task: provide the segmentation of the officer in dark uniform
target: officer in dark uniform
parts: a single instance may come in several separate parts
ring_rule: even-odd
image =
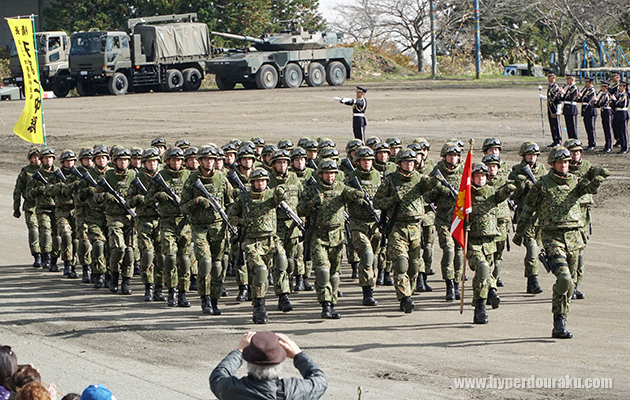
[[[618,92],[620,79],[620,74],[616,71],[611,71],[611,81],[608,90],[611,96],[616,96]],[[620,147],[620,143],[619,134],[616,127],[612,122],[613,136],[614,134],[615,143],[612,147]],[[614,117],[614,110],[613,115]]]
[[[341,103],[347,105],[352,106],[353,110],[353,129],[354,137],[365,142],[365,128],[367,124],[365,117],[365,113],[367,109],[367,101],[365,97],[366,89],[356,85],[356,99],[344,98],[335,98]]]
[[[609,91],[609,83],[606,81],[600,81],[601,89],[597,96],[595,106],[601,108],[601,118],[605,141],[604,149],[600,152],[606,153],[610,153],[612,149],[612,130],[613,112],[611,106],[611,95]]]
[[[619,88],[616,96],[613,96],[613,103],[614,113],[613,126],[618,134],[618,139],[621,147],[619,154],[628,154],[628,133],[627,128],[629,116],[628,109],[629,101],[627,89],[627,82],[623,81],[619,81]]]
[[[560,86],[556,82],[556,73],[549,70],[547,76],[549,84],[546,98],[547,102],[548,118],[553,142],[548,146],[553,147],[561,143],[562,141],[560,122],[558,115],[559,104],[561,104],[562,95]]]
[[[571,139],[577,139],[577,119],[578,111],[576,103],[580,95],[579,91],[575,83],[575,78],[573,74],[566,74],[567,84],[563,90],[563,102],[564,100],[563,111],[568,137]]]
[[[585,77],[585,87],[578,100],[582,103],[581,112],[584,122],[585,129],[587,133],[588,143],[588,147],[584,150],[590,151],[595,149],[596,145],[596,135],[595,122],[598,114],[595,105],[597,98],[597,93],[593,83],[595,78],[591,77]]]

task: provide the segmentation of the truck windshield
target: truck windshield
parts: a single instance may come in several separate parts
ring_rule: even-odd
[[[10,57],[17,57],[17,51],[16,46],[14,41],[12,39],[10,46]]]
[[[79,55],[94,54],[104,52],[105,45],[106,39],[106,34],[98,32],[99,33],[89,33],[78,35],[74,35],[72,39],[70,54],[73,55]]]

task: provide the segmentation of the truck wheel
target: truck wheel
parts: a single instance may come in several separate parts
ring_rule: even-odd
[[[337,61],[333,61],[327,65],[326,70],[326,79],[329,85],[334,86],[340,86],[344,84],[346,80],[346,68],[341,62]]]
[[[163,89],[166,91],[173,92],[181,90],[184,81],[182,73],[176,69],[172,69],[168,70],[167,69],[166,80],[163,85]]]
[[[201,85],[202,81],[202,77],[200,72],[195,68],[188,68],[183,71],[184,90],[189,91],[195,91],[199,89]]]
[[[89,83],[81,81],[77,83],[77,88],[76,86],[77,91],[80,96],[92,96],[96,94],[96,87],[93,85],[89,84]]]
[[[308,67],[308,74],[306,75],[306,79],[307,85],[313,87],[317,87],[322,86],[326,79],[326,73],[323,66],[317,62],[311,62]]]
[[[269,65],[263,65],[259,70],[256,76],[256,81],[258,88],[263,89],[272,89],[276,87],[278,83],[278,74],[276,70],[273,66]]]
[[[217,87],[221,90],[232,90],[235,86],[236,83],[226,78],[219,75],[216,75],[215,79]]]
[[[303,79],[303,74],[301,68],[296,64],[291,63],[287,65],[284,72],[284,76],[281,78],[281,82],[284,87],[291,88],[296,88],[302,85]]]
[[[67,75],[61,75],[56,77],[53,83],[53,92],[57,98],[63,98],[67,96],[70,90],[70,84],[67,79]]]
[[[258,87],[256,83],[257,82],[246,81],[244,82],[242,82],[243,87],[250,90],[257,89]]]
[[[123,73],[118,72],[108,81],[107,85],[109,92],[113,95],[118,95],[118,96],[126,94],[129,86],[127,76]]]

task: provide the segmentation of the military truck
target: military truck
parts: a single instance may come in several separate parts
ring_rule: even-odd
[[[68,36],[65,32],[53,31],[39,32],[35,35],[38,52],[38,62],[40,73],[40,77],[42,88],[46,91],[52,90],[57,97],[66,97],[72,88],[67,79],[69,72],[69,66],[68,59],[70,47],[70,41]],[[10,52],[10,65],[11,77],[3,79],[3,85],[17,85],[23,92],[23,75],[22,70],[14,42],[12,42]]]
[[[285,25],[280,33],[263,34],[260,38],[217,32],[210,32],[214,35],[230,39],[250,42],[254,50],[248,47],[241,49],[227,49],[226,54],[209,60],[206,64],[207,73],[215,74],[217,87],[221,90],[232,90],[238,82],[248,89],[272,89],[279,86],[294,88],[301,86],[304,81],[310,86],[321,86],[326,82],[334,86],[343,85],[351,72],[353,48],[334,48],[326,47],[341,44],[343,37],[343,33],[312,31],[305,30],[296,20],[279,21]]]
[[[205,62],[212,56],[207,24],[199,23],[196,13],[139,18],[128,20],[126,31],[94,32],[81,32],[73,33],[69,59],[72,82],[76,84],[77,92],[83,96],[89,96],[104,91],[117,95],[124,95],[127,91],[142,92],[162,90],[170,92],[184,90],[191,91],[199,89],[203,79]]]

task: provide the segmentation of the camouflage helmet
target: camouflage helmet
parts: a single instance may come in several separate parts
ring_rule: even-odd
[[[158,146],[167,147],[166,142],[163,138],[159,137],[157,137],[152,140],[150,144],[151,147],[156,147]]]
[[[40,149],[36,147],[31,147],[28,152],[27,154],[27,158],[29,159],[34,156],[39,156],[40,152]]]
[[[278,149],[278,150],[274,152],[270,160],[270,164],[272,164],[276,162],[276,161],[285,160],[288,162],[292,161],[291,160],[289,151],[288,151],[284,149]]]
[[[327,160],[322,160],[317,171],[319,173],[327,172],[331,172],[338,173],[338,166],[337,162],[331,159],[325,159]]]
[[[303,137],[299,139],[296,146],[304,148],[307,142],[311,141],[311,139],[307,137]]]
[[[412,150],[416,152],[416,153],[424,151],[423,150],[423,146],[419,143],[415,143],[415,142],[408,145],[407,148]]]
[[[293,143],[289,140],[282,140],[278,142],[277,148],[280,149],[290,150],[291,149],[294,147]]]
[[[269,144],[264,147],[261,153],[261,156],[272,155],[278,150],[277,146],[273,145],[274,144]]]
[[[135,146],[130,149],[131,153],[131,158],[141,158],[143,153],[143,149],[139,147]]]
[[[539,155],[540,153],[540,149],[538,145],[534,142],[532,141],[527,141],[529,142],[524,142],[520,147],[519,152],[519,156],[523,156],[526,154],[534,154]]]
[[[582,142],[580,140],[576,139],[570,139],[566,141],[565,140],[564,147],[565,147],[570,151],[574,151],[583,150]]]
[[[349,141],[348,142],[345,149],[346,153],[348,153],[357,149],[360,147],[364,146],[364,144],[362,140],[358,139],[353,139]]]
[[[109,158],[110,158],[109,154],[109,150],[107,146],[105,145],[97,145],[93,150],[92,159],[94,160],[96,157],[101,156],[105,156]]]
[[[109,153],[110,157],[113,157],[116,153],[116,152],[122,147],[116,144],[110,148]]]
[[[501,145],[502,145],[500,140],[496,138],[486,138],[483,143],[482,147],[482,151],[484,152],[491,148],[497,148],[500,150],[502,149]]]
[[[416,144],[420,145],[421,149],[424,150],[430,150],[431,145],[430,144],[427,140],[421,137],[414,139],[413,143]]]
[[[440,154],[441,157],[445,157],[448,154],[452,154],[461,155],[461,153],[462,149],[455,143],[451,142],[446,142],[442,147]]]
[[[52,148],[44,148],[44,149],[40,151],[39,156],[40,159],[47,156],[51,156],[54,158],[56,158],[55,150]]]
[[[221,150],[211,146],[203,146],[201,149],[196,152],[196,157],[198,160],[203,158],[207,158],[214,159],[218,158],[218,150]]]
[[[184,152],[184,158],[187,159],[195,157],[195,159],[197,155],[199,151],[200,150],[196,147],[188,147]]]
[[[256,151],[257,145],[250,141],[244,141],[246,142],[242,142],[239,148],[239,150],[246,147],[250,148]]]
[[[232,143],[228,143],[224,145],[221,148],[225,154],[232,153],[236,154],[237,152],[237,146]]]
[[[449,140],[449,142],[454,144],[458,146],[459,148],[463,149],[465,145],[464,146],[464,142],[460,139],[456,138],[453,138]]]
[[[242,145],[242,141],[238,139],[233,139],[229,142],[238,148]]]
[[[318,146],[319,149],[322,149],[328,147],[334,148],[336,147],[336,143],[330,139],[326,138],[325,138],[323,139],[322,139]]]
[[[290,156],[291,160],[293,160],[297,158],[306,158],[307,156],[307,151],[300,147],[296,147],[290,152]]]
[[[165,160],[174,159],[184,159],[184,153],[182,149],[178,147],[174,147],[166,152]]]
[[[339,153],[337,149],[330,147],[323,149],[320,154],[320,158],[323,159],[331,158],[335,159],[339,159]]]
[[[489,172],[489,170],[486,164],[482,163],[477,163],[472,166],[472,174],[478,173],[482,173],[487,175]]]
[[[414,151],[410,149],[405,149],[398,154],[396,159],[396,163],[400,163],[402,161],[416,161],[417,159],[417,153]]]
[[[494,154],[487,154],[489,155],[485,155],[482,159],[482,163],[486,165],[497,164],[495,165],[500,165],[500,158],[498,155]]]
[[[380,138],[376,136],[371,136],[373,137],[370,137],[366,140],[365,145],[371,148],[378,143],[382,142]]]
[[[266,169],[262,168],[256,168],[251,174],[249,179],[251,183],[255,180],[265,180],[269,181],[270,177],[269,178],[269,173]]]
[[[144,162],[150,160],[156,160],[160,161],[160,154],[158,149],[154,147],[150,147],[146,149],[145,149],[142,155],[142,162]]]
[[[189,141],[185,139],[180,139],[175,142],[175,147],[178,147],[182,149],[183,150],[185,150],[191,147],[191,145]]]
[[[374,160],[375,158],[375,152],[369,147],[364,146],[359,148],[355,151],[354,157],[354,161],[363,160]]]
[[[62,153],[60,157],[60,161],[63,162],[67,160],[72,160],[77,161],[77,157],[74,151],[70,149],[66,149],[62,151]]]
[[[121,148],[117,149],[112,158],[114,161],[120,159],[130,159],[131,157],[131,153],[129,149],[124,148]]]
[[[386,142],[379,142],[381,143],[377,143],[373,148],[373,150],[375,154],[381,152],[386,152],[390,154],[391,154],[390,145]]]
[[[252,139],[251,137],[251,142],[255,144],[258,147],[264,146],[265,145],[265,141],[263,138],[259,137],[253,137]]]
[[[552,164],[557,161],[570,161],[571,157],[570,151],[565,147],[563,146],[557,146],[553,148],[552,148],[548,156],[548,164]]]
[[[217,159],[221,160],[225,160],[225,155],[224,151],[220,148],[215,148],[216,153],[217,155]]]
[[[395,137],[389,137],[391,138],[387,138],[384,142],[388,144],[390,148],[402,148],[402,142],[399,138]]]
[[[318,149],[318,145],[317,141],[313,140],[310,140],[304,144],[303,148],[308,151],[317,151]]]
[[[80,150],[78,158],[81,159],[91,159],[93,154],[93,149],[88,147],[84,148],[83,148]]]
[[[240,148],[237,154],[236,159],[237,161],[241,159],[248,158],[256,159],[256,153],[255,148],[252,148],[248,146],[242,146],[244,147]]]

